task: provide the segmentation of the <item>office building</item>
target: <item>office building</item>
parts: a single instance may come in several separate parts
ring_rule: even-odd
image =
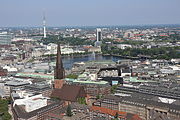
[[[92,104],[95,106],[97,106],[114,110],[117,110],[129,113],[138,115],[142,120],[179,120],[180,118],[180,113],[179,100],[175,99],[171,99],[144,94],[138,93],[132,93],[132,94],[128,96],[123,94],[117,94],[117,96],[112,95],[106,96],[102,99],[100,99],[94,103]]]
[[[13,35],[6,33],[8,32],[1,32],[0,35],[0,45],[10,45],[11,44],[12,36]]]
[[[97,32],[96,35],[97,42],[100,41],[101,41],[102,37],[101,29],[99,28],[97,28],[96,31]]]
[[[97,41],[95,43],[95,47],[97,47],[101,45],[102,41],[101,42],[102,38],[102,33],[100,28],[97,28],[96,31],[96,39]]]

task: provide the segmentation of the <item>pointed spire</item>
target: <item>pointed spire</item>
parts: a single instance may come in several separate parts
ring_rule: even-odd
[[[55,72],[55,77],[54,75],[55,79],[63,79],[65,76],[65,72],[63,66],[61,55],[61,52],[60,45],[58,42],[57,53],[56,63]]]

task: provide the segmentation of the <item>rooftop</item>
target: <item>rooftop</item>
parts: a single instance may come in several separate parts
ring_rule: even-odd
[[[106,114],[113,116],[117,115],[115,114],[118,113],[120,119],[121,118],[132,119],[134,116],[136,119],[137,120],[141,120],[141,117],[140,119],[138,115],[131,114],[130,116],[130,113],[122,112],[117,110],[113,110],[106,108],[96,106],[92,106],[91,109],[92,111],[96,111],[101,113]]]
[[[16,76],[24,77],[37,78],[51,79],[54,79],[54,75],[48,74],[32,73],[17,73]]]
[[[73,102],[77,101],[77,98],[81,97],[85,97],[86,95],[86,94],[83,87],[82,86],[74,85],[66,85],[68,84],[64,85],[63,86],[61,89],[54,89],[51,96],[53,97],[57,97],[62,100],[69,101],[73,101]]]
[[[20,81],[14,80],[16,81],[7,81],[5,84],[5,85],[10,86],[18,86],[29,85],[31,83],[27,81]]]

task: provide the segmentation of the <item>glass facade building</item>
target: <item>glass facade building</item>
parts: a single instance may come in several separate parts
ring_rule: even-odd
[[[0,35],[0,45],[10,45],[11,43],[12,37],[13,39],[12,34],[9,34],[6,32],[1,32]]]

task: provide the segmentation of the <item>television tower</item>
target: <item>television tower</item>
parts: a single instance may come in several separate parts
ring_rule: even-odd
[[[45,12],[43,15],[43,32],[44,36],[42,37],[46,38],[46,25]]]

